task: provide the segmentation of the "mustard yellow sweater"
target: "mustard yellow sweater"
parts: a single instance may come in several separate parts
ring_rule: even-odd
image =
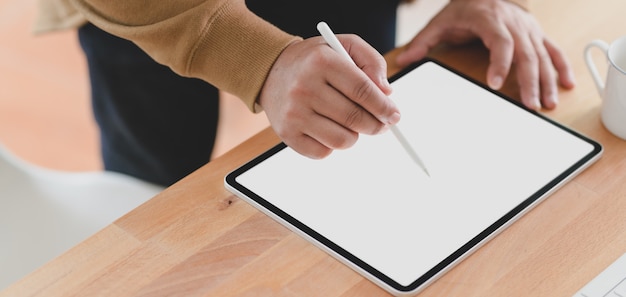
[[[39,14],[35,29],[37,33],[78,27],[88,21],[110,33],[134,42],[158,62],[168,66],[179,75],[203,79],[220,89],[236,95],[244,101],[251,111],[260,110],[255,101],[274,62],[286,46],[292,42],[301,38],[286,33],[255,15],[245,7],[245,0],[195,0],[173,1],[123,0],[38,0]],[[509,0],[526,8],[528,0]]]

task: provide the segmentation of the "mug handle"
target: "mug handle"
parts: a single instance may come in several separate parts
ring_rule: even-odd
[[[608,55],[609,45],[605,41],[599,40],[593,40],[585,47],[584,51],[584,55],[585,61],[601,97],[603,96],[605,86],[603,81],[600,76],[596,66],[592,59],[590,50],[594,47],[597,47],[602,50],[608,61]]]

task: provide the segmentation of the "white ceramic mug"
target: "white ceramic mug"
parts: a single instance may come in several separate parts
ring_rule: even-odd
[[[601,97],[603,101],[602,107],[601,118],[604,125],[611,133],[623,139],[626,139],[626,35],[609,44],[601,40],[594,40],[587,45],[584,50],[585,61],[587,65]],[[605,81],[601,78],[591,56],[591,49],[595,47],[602,50],[608,61],[608,69]]]

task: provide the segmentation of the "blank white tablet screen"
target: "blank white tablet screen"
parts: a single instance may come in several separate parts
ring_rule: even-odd
[[[362,135],[353,148],[335,152],[323,160],[310,160],[287,148],[243,173],[235,180],[250,190],[400,284],[406,287],[554,179],[594,149],[592,145],[574,136],[432,62],[427,62],[394,82],[392,98],[401,110],[402,118],[398,126],[424,162],[430,173],[430,178],[417,166],[390,132],[375,136]]]

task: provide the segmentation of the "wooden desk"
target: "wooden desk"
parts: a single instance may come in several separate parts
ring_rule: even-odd
[[[386,296],[384,291],[225,190],[222,183],[225,174],[278,142],[277,137],[267,129],[222,157],[210,163],[0,294],[4,296],[342,296]],[[611,41],[626,31],[626,0],[535,0],[532,8],[547,33],[565,50],[573,65],[578,82],[576,89],[560,93],[561,105],[546,115],[601,142],[606,149],[603,158],[424,291],[420,296],[570,296],[626,250],[626,142],[611,135],[601,125],[599,117],[599,97],[582,59],[583,46],[591,39],[598,38]],[[432,55],[479,79],[483,79],[487,56],[479,44],[458,49],[441,49]],[[515,83],[508,83],[504,91],[516,98]]]

